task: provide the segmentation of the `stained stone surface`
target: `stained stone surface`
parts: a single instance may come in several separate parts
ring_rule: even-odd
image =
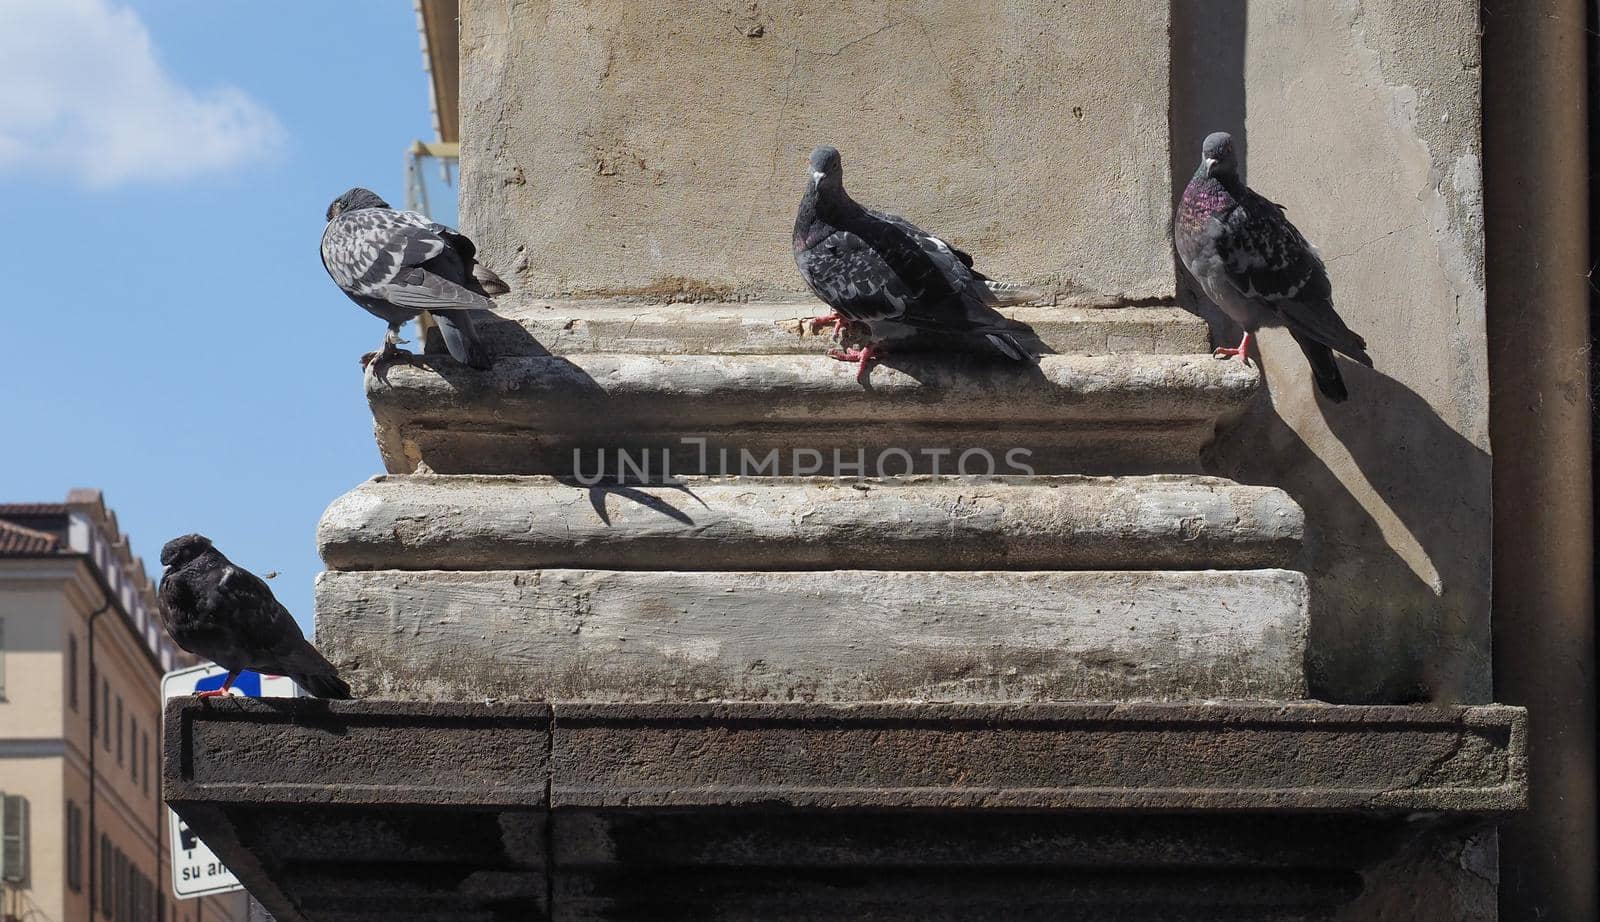
[[[1302,575],[1288,570],[1190,571],[1014,571],[928,572],[845,570],[816,572],[545,570],[465,572],[391,570],[323,573],[317,581],[318,642],[361,696],[440,700],[561,698],[604,701],[755,700],[877,701],[882,700],[1004,701],[1115,698],[1303,698],[1307,599]]]
[[[476,328],[494,355],[521,355],[598,353],[683,354],[818,354],[836,346],[832,329],[813,331],[808,321],[830,312],[821,302],[662,303],[659,299],[588,301],[564,299],[500,299],[493,319],[480,319]],[[1020,336],[1025,345],[1039,352],[1098,355],[1115,353],[1188,354],[1209,352],[1209,339],[1205,323],[1189,312],[1176,307],[1087,307],[1064,305],[1025,305],[1004,310],[1005,316],[1031,326],[1034,336]]]
[[[515,284],[519,296],[640,294],[706,300],[804,289],[789,259],[793,215],[807,177],[805,155],[823,141],[841,147],[850,189],[871,206],[901,214],[971,250],[991,277],[1040,282],[1076,300],[1103,303],[1174,295],[1170,242],[1168,0],[1017,0],[979,10],[965,0],[850,0],[822,4],[791,0],[706,4],[651,0],[467,0],[461,4],[462,223],[477,238],[485,262]]]
[[[380,448],[389,472],[533,474],[603,473],[596,452],[617,472],[619,449],[660,475],[664,466],[683,474],[737,472],[759,474],[830,473],[853,461],[866,476],[930,472],[929,451],[946,451],[945,466],[968,450],[981,450],[961,472],[978,474],[1195,472],[1218,424],[1239,415],[1259,391],[1258,369],[1201,355],[1050,355],[1035,366],[1000,365],[951,357],[893,357],[873,370],[868,387],[858,382],[854,366],[816,355],[583,355],[509,357],[483,373],[442,361],[429,368],[397,364],[365,379]],[[739,463],[741,451],[754,458],[754,465]]]
[[[387,475],[374,478],[334,502],[324,514],[318,533],[319,551],[331,569],[522,569],[548,567],[691,570],[1256,568],[1290,566],[1298,554],[1305,520],[1297,506],[1275,488],[1242,485],[1214,478],[1181,476],[992,478],[930,477],[841,481],[823,478],[686,479],[674,486],[622,488],[606,484],[586,485],[545,476]]]

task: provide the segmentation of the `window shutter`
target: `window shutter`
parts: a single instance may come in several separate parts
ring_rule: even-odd
[[[23,796],[0,794],[0,880],[15,884],[24,883],[27,878],[27,857],[28,802]]]

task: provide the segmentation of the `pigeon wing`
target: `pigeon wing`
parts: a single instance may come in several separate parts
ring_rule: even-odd
[[[904,314],[915,295],[879,252],[860,236],[848,230],[836,230],[808,249],[796,255],[796,262],[803,278],[818,297],[848,319],[863,322],[894,319]]]
[[[425,268],[408,268],[379,291],[378,296],[392,304],[414,309],[432,311],[463,310],[489,310],[494,306],[487,298],[461,285]]]
[[[236,644],[247,656],[252,668],[269,673],[287,675],[318,697],[350,698],[349,688],[337,675],[336,669],[309,643],[288,611],[273,595],[265,582],[251,573],[230,563],[224,567],[216,589],[216,603],[237,614],[233,619]]]
[[[1226,280],[1245,297],[1277,314],[1293,332],[1338,350],[1370,366],[1363,338],[1349,329],[1333,309],[1331,284],[1320,256],[1286,217],[1283,207],[1249,191],[1239,206],[1224,217],[1215,246]]]
[[[918,301],[924,310],[910,312],[903,322],[932,329],[963,332],[1009,328],[1013,323],[995,310],[993,305],[1030,299],[1034,294],[1015,286],[998,285],[973,267],[973,258],[967,253],[899,216],[870,212],[871,216],[894,232],[885,242],[891,255],[891,264],[907,266],[906,274],[925,281],[925,291],[931,296]],[[903,245],[896,245],[901,239],[915,247],[915,254]],[[933,273],[923,267],[932,266]]]
[[[214,590],[214,606],[226,618],[233,632],[236,645],[248,653],[253,664],[269,669],[305,642],[301,630],[288,611],[275,597],[265,582],[253,574],[230,563],[224,567]]]
[[[324,266],[337,284],[350,295],[383,298],[384,288],[412,268],[420,266],[441,254],[447,247],[447,241],[431,229],[429,223],[412,214],[383,209],[362,209],[341,215],[329,224],[324,233],[321,247]]]
[[[444,241],[461,256],[463,260],[469,262],[476,258],[476,245],[470,238],[453,228],[440,224],[429,222],[428,226],[430,230]]]
[[[929,294],[964,291],[982,279],[972,269],[972,257],[899,216],[869,211],[868,216],[882,228],[872,241],[884,250],[887,262],[907,277],[907,282]]]

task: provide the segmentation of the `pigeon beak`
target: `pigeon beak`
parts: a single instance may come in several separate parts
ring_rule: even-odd
[[[811,174],[812,183],[819,183],[825,177],[825,173],[821,171],[813,171]]]
[[[1211,175],[1214,167],[1217,163],[1216,159],[1207,157],[1208,158],[1203,158],[1202,163],[1207,176]]]

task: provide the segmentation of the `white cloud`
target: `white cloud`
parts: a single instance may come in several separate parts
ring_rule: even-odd
[[[111,0],[0,0],[0,172],[61,172],[95,186],[176,179],[238,165],[270,154],[282,141],[285,132],[272,113],[235,88],[202,89],[182,86],[163,68],[147,29],[134,11]]]

